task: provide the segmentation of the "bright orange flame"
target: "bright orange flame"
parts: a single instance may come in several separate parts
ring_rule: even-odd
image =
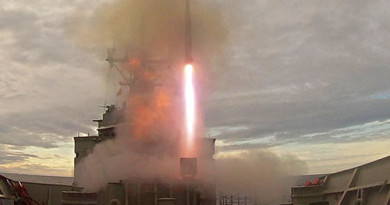
[[[191,153],[192,152],[194,137],[195,116],[195,95],[193,81],[193,67],[190,63],[185,66],[185,104],[186,122],[187,134],[186,138],[187,144],[187,154]]]

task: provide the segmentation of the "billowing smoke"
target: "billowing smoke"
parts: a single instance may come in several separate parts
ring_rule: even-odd
[[[133,117],[133,125],[137,126],[137,131],[131,129],[131,134],[144,135],[143,130],[152,130],[148,128],[162,123],[176,125],[170,129],[177,133],[182,126],[168,121],[180,121],[181,110],[183,68],[185,63],[184,49],[185,37],[185,0],[117,0],[101,5],[91,14],[85,11],[78,11],[73,19],[69,21],[68,34],[80,47],[104,51],[110,47],[116,47],[116,58],[125,57],[126,61],[120,65],[121,72],[129,76],[133,76],[136,81],[145,81],[137,85],[143,86],[147,91],[140,90],[133,92],[138,86],[132,86],[132,98],[127,103],[127,107],[130,111],[128,117]],[[191,1],[192,31],[192,49],[195,73],[198,118],[202,119],[202,106],[210,87],[212,72],[224,59],[228,35],[226,23],[223,18],[223,13],[218,3],[209,1]],[[151,72],[144,69],[146,59],[163,60],[169,64]],[[203,120],[197,120],[196,135],[203,135]],[[151,92],[147,89],[157,85],[160,89]],[[134,104],[141,105],[135,109]],[[135,125],[135,121],[141,122]],[[101,56],[102,60],[106,56]],[[169,117],[164,113],[169,113]],[[142,103],[147,101],[151,103]]]
[[[184,57],[185,21],[185,0],[117,0],[110,3],[103,4],[99,7],[91,14],[86,11],[78,11],[75,15],[74,19],[69,20],[68,31],[69,36],[80,46],[84,48],[95,48],[100,45],[102,50],[113,45],[115,43],[118,49],[125,50],[130,57],[159,57],[170,61],[174,63],[183,63]],[[208,65],[207,69],[212,69],[217,64],[209,64],[220,61],[224,55],[224,51],[227,41],[227,28],[222,16],[222,12],[216,2],[200,1],[191,1],[192,30],[193,48],[194,59],[196,63]]]
[[[118,97],[118,101],[125,101],[121,108],[124,115],[123,120],[120,125],[116,127],[116,139],[98,144],[89,155],[79,162],[76,168],[75,182],[87,191],[97,191],[110,182],[135,178],[162,178],[168,180],[178,177],[179,158],[182,152],[182,140],[184,132],[183,79],[184,60],[185,18],[185,0],[118,0],[101,6],[90,15],[84,18],[77,17],[69,23],[68,33],[82,48],[100,48],[116,46],[117,55],[112,58],[124,57],[123,61],[115,63],[119,70],[125,77],[121,81],[128,85],[122,86],[122,95]],[[226,41],[226,31],[220,10],[213,4],[201,1],[191,1],[193,49],[194,66],[196,70],[196,86],[198,98],[203,99],[207,84],[206,71],[211,69],[221,59]],[[203,134],[203,122],[198,119],[194,134],[200,138]],[[198,115],[201,115],[201,107],[197,107]],[[203,104],[200,99],[198,105]]]
[[[166,180],[177,178],[179,169],[180,141],[183,135],[184,115],[182,92],[183,87],[182,83],[184,63],[184,46],[185,20],[183,0],[119,0],[101,6],[91,14],[81,18],[77,13],[74,20],[70,21],[68,33],[81,47],[105,50],[115,44],[118,53],[125,56],[127,60],[117,65],[121,71],[135,79],[130,89],[130,98],[125,91],[121,99],[127,104],[122,106],[125,114],[123,124],[116,128],[116,138],[98,144],[88,156],[78,163],[75,180],[78,186],[84,187],[86,191],[98,191],[108,183],[135,178],[158,178]],[[292,156],[278,156],[270,152],[248,152],[240,155],[220,157],[213,163],[211,162],[200,164],[199,176],[209,180],[216,180],[219,190],[229,194],[239,194],[255,197],[264,202],[277,201],[281,194],[285,194],[292,182],[285,176],[302,173],[305,167],[303,162]],[[227,43],[227,30],[222,17],[222,12],[215,3],[208,1],[192,1],[192,10],[193,52],[197,95],[198,99],[198,116],[196,136],[202,138],[202,102],[210,85],[210,78],[213,67],[224,61],[224,48]],[[152,59],[160,62],[167,61],[169,66],[163,66],[162,69],[148,70],[143,69],[145,59]]]
[[[122,143],[118,140],[110,140],[99,144],[94,148],[93,152],[82,160],[76,168],[76,172],[75,181],[76,185],[83,187],[85,192],[96,192],[103,188],[110,182],[116,182],[136,179],[140,180],[145,179],[150,180],[155,179],[159,179],[163,182],[170,182],[170,180],[174,180],[179,174],[179,159],[163,155],[164,156],[148,155],[144,155],[130,149],[127,145]]]
[[[255,199],[262,204],[275,204],[284,200],[286,196],[288,197],[290,193],[290,189],[294,184],[296,179],[292,176],[300,175],[306,172],[307,167],[305,162],[292,155],[285,155],[279,156],[271,151],[248,151],[237,155],[223,156],[216,160],[216,173],[217,188],[220,192],[230,196],[233,195],[247,196],[250,198]]]

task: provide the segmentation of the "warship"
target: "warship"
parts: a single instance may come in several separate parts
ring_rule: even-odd
[[[107,61],[111,69],[114,68],[122,78],[120,84],[123,89],[128,91],[126,99],[121,105],[105,105],[105,111],[101,119],[94,120],[97,125],[97,135],[74,136],[75,149],[74,168],[74,177],[45,177],[10,174],[4,174],[0,179],[0,204],[10,204],[75,205],[191,205],[246,205],[259,204],[255,201],[251,201],[245,197],[217,196],[216,183],[212,180],[205,180],[201,174],[206,164],[212,173],[215,150],[215,138],[196,136],[189,145],[183,142],[183,132],[173,125],[186,119],[176,116],[172,109],[177,109],[176,103],[168,104],[165,97],[183,98],[183,95],[177,95],[175,90],[166,94],[167,88],[180,87],[176,79],[167,73],[175,72],[171,60],[157,56],[144,55],[134,56],[125,54],[123,58],[115,57],[115,49],[108,49]],[[305,176],[305,182],[291,188],[291,194],[289,202],[281,203],[285,205],[390,205],[390,156],[376,161],[350,169],[330,174],[315,176]],[[96,182],[92,176],[90,181],[82,179],[102,171],[85,163],[98,146],[103,146],[108,143],[120,144],[129,148],[131,154],[156,158],[161,161],[156,164],[146,160],[140,164],[125,158],[121,161],[124,169],[130,168],[142,174],[112,178],[107,177],[103,185],[95,186]],[[184,58],[185,71],[193,69],[190,0],[185,0],[185,19]],[[165,109],[161,112],[173,114],[164,121],[157,121],[158,125],[140,129],[134,121],[142,119],[141,114],[152,115],[161,109],[155,109],[153,102]],[[168,167],[169,174],[162,175],[144,175],[141,173],[154,173],[163,172]],[[183,151],[184,146],[188,152],[188,146],[196,149],[196,154],[189,154]],[[173,163],[163,161],[167,158],[172,159]],[[96,161],[104,164],[104,160]],[[145,113],[138,112],[147,109]],[[199,133],[193,131],[192,135]],[[165,129],[169,131],[160,132]]]

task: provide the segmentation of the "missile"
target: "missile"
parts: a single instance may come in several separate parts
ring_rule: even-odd
[[[190,0],[185,0],[186,23],[185,34],[185,54],[186,62],[187,64],[191,64],[193,60],[192,57],[192,40],[191,21],[191,17]]]

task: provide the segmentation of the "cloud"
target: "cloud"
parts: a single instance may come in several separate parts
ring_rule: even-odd
[[[8,166],[0,165],[0,171],[3,173],[13,173],[24,174],[26,173],[35,175],[58,176],[65,176],[63,175],[69,176],[69,174],[62,169],[58,169],[51,167],[53,166],[48,166],[40,164],[17,164],[19,165],[14,165]]]
[[[30,158],[38,158],[38,156],[34,154],[32,154],[24,153],[17,149],[15,149],[12,146],[0,145],[0,154],[1,152],[0,159],[0,163],[4,165],[7,164],[11,163],[20,162],[27,160]]]
[[[221,143],[220,151],[228,151],[265,148],[270,149],[299,144],[310,145],[330,144],[345,145],[355,142],[365,142],[384,139],[390,134],[386,123],[390,116],[388,93],[390,89],[390,68],[390,44],[388,40],[390,36],[390,13],[386,10],[390,3],[385,1],[310,1],[296,0],[281,2],[269,0],[250,0],[238,2],[234,0],[219,0],[213,4],[222,8],[225,20],[230,26],[230,37],[224,64],[211,68],[213,80],[210,90],[211,95],[206,102],[205,123]],[[35,1],[21,0],[3,2],[0,11],[0,59],[2,63],[0,67],[0,143],[22,147],[52,148],[61,147],[63,142],[70,143],[77,132],[94,132],[92,120],[100,117],[101,110],[96,106],[104,103],[106,84],[103,79],[107,77],[104,62],[105,50],[91,54],[78,49],[65,34],[65,28],[72,18],[70,14],[90,15],[96,7],[107,1],[57,1],[43,0]],[[28,159],[15,157],[13,149],[6,155],[9,162]]]
[[[5,41],[0,46],[0,58],[2,62],[0,80],[0,97],[2,102],[0,122],[0,143],[4,144],[22,146],[33,146],[45,148],[53,148],[64,142],[71,142],[73,137],[79,132],[94,132],[91,120],[96,118],[101,110],[97,106],[103,102],[104,94],[100,91],[104,86],[102,82],[102,65],[95,56],[83,52],[75,47],[64,35],[64,22],[67,17],[66,11],[80,9],[77,4],[73,5],[65,2],[59,2],[59,5],[54,5],[49,1],[39,1],[28,9],[24,9],[28,2],[17,2],[5,4],[0,10],[0,36],[5,37]],[[90,102],[94,102],[90,107]]]
[[[236,20],[232,22],[232,45],[230,49],[227,66],[219,68],[219,72],[216,78],[215,91],[207,103],[206,123],[210,128],[243,126],[248,129],[222,133],[216,138],[231,143],[220,148],[222,150],[240,150],[273,147],[289,143],[344,143],[358,141],[367,141],[384,137],[389,135],[387,126],[383,124],[374,128],[372,122],[383,122],[390,118],[388,107],[388,98],[371,97],[389,91],[390,83],[386,78],[390,73],[388,68],[390,51],[389,44],[386,40],[390,34],[387,22],[390,18],[389,14],[383,10],[390,3],[381,1],[368,2],[360,1],[356,2],[316,1],[306,2],[300,1],[278,2],[263,0],[265,1],[254,1],[232,7],[238,3],[229,1],[225,4],[228,18]],[[255,143],[256,139],[264,139],[270,136],[276,136],[274,141],[263,143]],[[301,137],[315,133],[323,133],[309,138]],[[340,132],[342,128],[356,127]]]
[[[280,153],[293,153],[307,163],[308,171],[307,173],[330,173],[340,171],[358,166],[387,156],[390,154],[386,147],[389,146],[390,141],[387,137],[383,139],[377,139],[369,141],[352,141],[348,143],[331,143],[333,142],[310,144],[304,143],[286,144],[281,146],[270,148],[273,152]]]

